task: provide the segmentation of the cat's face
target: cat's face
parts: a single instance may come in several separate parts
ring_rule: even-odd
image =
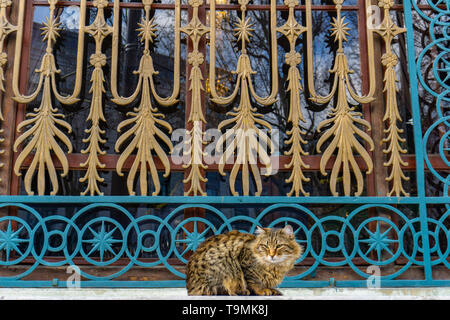
[[[257,227],[255,233],[257,236],[254,242],[253,251],[256,258],[262,263],[275,264],[286,262],[291,262],[297,260],[300,256],[302,252],[301,246],[296,242],[292,227],[289,225],[281,229],[273,229]]]

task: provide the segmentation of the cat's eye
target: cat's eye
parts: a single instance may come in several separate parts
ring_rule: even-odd
[[[288,245],[284,244],[279,244],[281,245],[277,245],[276,249],[279,250],[289,251],[291,249]]]

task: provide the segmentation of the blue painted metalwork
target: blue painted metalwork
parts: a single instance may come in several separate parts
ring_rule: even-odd
[[[450,286],[450,279],[433,279],[433,266],[443,265],[450,269],[450,231],[448,225],[450,213],[449,178],[433,168],[427,153],[427,143],[432,132],[439,127],[450,125],[450,117],[444,113],[449,106],[450,38],[450,0],[427,1],[432,10],[425,12],[420,9],[415,0],[403,0],[407,47],[407,52],[416,160],[417,197],[201,197],[87,196],[0,196],[0,208],[16,207],[23,214],[0,217],[0,225],[6,226],[0,231],[0,267],[7,268],[22,265],[13,275],[0,277],[0,287],[64,287],[68,285],[65,278],[42,281],[25,280],[40,266],[57,267],[75,265],[81,261],[88,266],[115,267],[110,274],[101,276],[92,274],[80,265],[81,287],[184,287],[185,274],[172,262],[186,262],[186,253],[196,249],[206,237],[235,229],[252,233],[258,225],[275,227],[290,223],[294,228],[297,240],[306,250],[297,262],[306,266],[283,281],[282,287],[366,287],[373,276],[366,266],[386,267],[401,258],[406,262],[390,272],[381,268],[380,283],[383,287],[427,286]],[[178,280],[158,281],[125,281],[119,279],[134,267],[152,268],[161,265]],[[440,118],[422,133],[419,99],[419,87],[436,98],[436,111]],[[361,280],[313,280],[319,266],[337,267],[348,266]],[[413,16],[418,16],[429,23],[430,43],[419,53],[414,43]],[[425,53],[436,49],[438,53],[432,66],[435,79],[440,86],[438,93],[428,85],[420,71]],[[425,163],[429,170],[443,185],[443,197],[426,196]],[[322,216],[314,212],[314,205],[348,204],[348,214]],[[439,154],[445,164],[450,164],[447,159],[449,130],[440,137]],[[227,216],[228,208],[237,206],[259,211],[256,215]],[[438,220],[430,217],[426,211],[433,205],[445,205],[447,210]],[[424,270],[424,279],[404,279],[405,274],[416,265]],[[200,208],[205,210],[206,216],[184,218],[185,209]],[[384,216],[370,216],[366,213],[372,208],[382,209],[390,214],[390,219]],[[58,208],[71,208],[72,214],[66,216],[56,213]],[[418,212],[411,217],[403,211],[404,206],[412,208]],[[146,214],[136,214],[136,205],[146,206]],[[163,214],[158,214],[154,207],[164,208]],[[310,258],[309,264],[303,263]]]
[[[329,281],[306,280],[320,266],[333,267],[348,266],[362,279],[369,279],[372,275],[367,269],[367,265],[386,266],[403,257],[407,262],[392,273],[381,275],[381,286],[450,286],[450,280],[395,280],[411,267],[444,264],[448,267],[450,247],[440,248],[437,240],[444,234],[450,244],[450,233],[444,222],[449,218],[450,210],[437,221],[425,216],[425,223],[435,227],[428,231],[428,237],[434,238],[435,245],[431,248],[424,246],[422,224],[423,216],[409,218],[396,205],[398,200],[402,203],[406,198],[390,199],[392,204],[368,203],[369,199],[352,198],[346,202],[339,198],[333,198],[337,203],[348,204],[351,209],[345,217],[335,215],[319,217],[306,204],[294,203],[293,198],[281,197],[270,197],[270,201],[266,202],[267,197],[261,197],[257,207],[263,207],[256,216],[243,215],[228,217],[225,210],[238,202],[242,206],[255,207],[255,197],[232,197],[196,198],[197,204],[187,197],[170,197],[170,204],[174,207],[163,217],[153,214],[137,216],[130,209],[139,197],[114,197],[115,202],[100,202],[110,197],[0,197],[1,207],[18,207],[23,215],[0,217],[0,223],[7,226],[0,234],[0,247],[6,254],[0,262],[1,266],[17,266],[28,257],[27,267],[14,276],[0,278],[0,286],[11,287],[63,287],[67,285],[65,278],[54,281],[23,281],[40,266],[49,266],[53,267],[75,265],[81,260],[91,266],[105,267],[112,266],[121,259],[122,264],[107,275],[100,276],[89,273],[81,267],[82,287],[175,287],[184,286],[184,274],[173,263],[174,259],[186,262],[185,253],[196,248],[207,236],[237,229],[252,233],[257,226],[280,227],[287,223],[293,226],[299,243],[305,247],[305,254],[296,262],[301,263],[308,257],[313,257],[312,262],[298,273],[286,278],[282,285],[286,287],[325,287],[330,285]],[[122,281],[117,279],[135,266],[150,268],[161,265],[179,279],[170,281]],[[44,204],[54,208],[73,207],[75,212],[70,217],[54,214],[46,215],[38,212]],[[367,213],[370,208],[381,208],[397,218],[398,223],[394,224],[390,218],[376,216],[368,217]],[[207,213],[205,217],[191,217],[184,220],[184,211],[190,208],[202,208]],[[335,280],[334,286],[367,286],[366,280],[343,281]],[[143,197],[146,204],[157,204],[159,197]],[[420,207],[420,198],[411,198],[406,203]],[[361,258],[366,265],[356,265],[355,258]],[[317,234],[320,240],[312,242],[313,234]],[[53,259],[48,253],[54,253],[60,260]],[[330,254],[337,254],[341,259],[330,258]],[[154,259],[142,259],[144,253]],[[311,198],[309,203],[315,203],[320,199]],[[375,224],[375,230],[369,228],[369,224]],[[380,227],[381,223],[387,226],[383,231]],[[289,211],[289,216],[280,214]],[[299,202],[307,198],[296,198]],[[12,223],[17,227],[13,232]],[[376,202],[380,198],[371,198]],[[108,213],[99,215],[99,211]]]

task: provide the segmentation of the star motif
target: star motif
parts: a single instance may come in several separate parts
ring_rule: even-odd
[[[250,42],[250,38],[252,35],[252,31],[255,31],[255,29],[250,28],[255,24],[250,22],[251,20],[252,19],[248,18],[246,20],[238,18],[238,22],[234,24],[237,27],[233,29],[234,33],[234,36],[237,37],[237,41],[244,39],[245,42]]]
[[[335,41],[347,41],[347,37],[349,34],[347,31],[351,29],[348,26],[347,28],[348,22],[343,22],[345,21],[345,17],[340,17],[340,15],[337,19],[333,17],[333,22],[330,24],[334,27],[331,28],[331,36],[335,36]]]
[[[187,251],[192,250],[190,251],[195,251],[198,247],[205,239],[205,235],[210,229],[209,225],[202,233],[198,233],[197,221],[195,221],[194,224],[194,228],[192,232],[188,231],[184,226],[181,227],[185,233],[186,235],[185,239],[177,240],[175,242],[186,243],[187,245],[181,256],[184,256]]]
[[[376,28],[375,31],[376,32],[382,37],[389,40],[389,41],[399,34],[406,32],[406,30],[407,29],[398,27],[390,18],[385,18],[385,19],[377,30]]]
[[[371,251],[375,249],[377,253],[378,262],[381,262],[381,252],[384,250],[393,256],[395,255],[388,247],[390,243],[398,242],[398,240],[389,239],[387,236],[392,227],[382,233],[380,231],[379,225],[379,221],[377,221],[376,231],[372,232],[364,226],[364,228],[369,235],[369,239],[358,240],[361,242],[370,244],[369,249],[365,252],[366,257]]]
[[[112,33],[113,33],[113,28],[108,25],[105,20],[103,16],[100,16],[98,14],[95,20],[90,26],[86,27],[86,32],[92,36],[97,42],[101,41]],[[102,9],[98,8],[100,9],[98,10],[104,10]]]
[[[108,251],[115,255],[116,255],[111,245],[115,243],[121,243],[122,240],[115,239],[111,236],[117,228],[116,226],[112,231],[106,233],[104,225],[104,220],[102,223],[100,231],[98,232],[94,231],[90,226],[89,228],[94,238],[87,240],[82,240],[84,242],[92,244],[92,248],[88,254],[88,256],[94,252],[99,250],[100,256],[100,260],[102,263],[105,251]]]
[[[289,42],[294,42],[301,34],[307,30],[308,29],[304,27],[299,24],[298,23],[292,15],[291,15],[283,26],[277,28],[277,31],[285,35]]]
[[[10,253],[11,251],[15,251],[21,255],[23,254],[20,249],[19,250],[18,244],[29,241],[29,239],[22,239],[18,237],[18,236],[24,227],[25,226],[23,226],[16,231],[13,231],[11,226],[11,222],[9,219],[8,224],[6,231],[0,230],[0,251],[5,249],[6,253],[6,259],[7,263],[9,261]]]
[[[140,23],[138,23],[139,28],[137,28],[138,33],[139,32],[138,36],[141,38],[141,42],[145,42],[148,41],[153,42],[153,39],[157,37],[155,33],[157,29],[156,28],[157,24],[154,24],[154,19],[153,17],[150,21],[146,21],[144,18]]]
[[[49,20],[49,18],[45,16],[46,22],[42,23],[45,25],[40,29],[43,31],[40,35],[44,35],[43,41],[49,40],[53,42],[55,42],[58,36],[59,37],[60,36],[59,31],[63,30],[60,27],[61,23],[57,21],[59,20],[58,18]]]
[[[1,16],[0,19],[0,39],[4,39],[6,36],[15,31],[17,31],[18,27],[11,24],[5,17]]]
[[[191,38],[193,43],[198,43],[198,42],[202,36],[208,32],[209,32],[209,28],[204,25],[199,19],[198,16],[194,16],[190,22],[185,27],[181,28],[181,31],[186,34]]]

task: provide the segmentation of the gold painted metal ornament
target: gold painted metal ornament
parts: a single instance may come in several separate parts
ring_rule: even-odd
[[[5,88],[4,84],[5,80],[5,76],[4,72],[8,61],[8,55],[6,51],[6,46],[9,35],[17,31],[19,27],[11,24],[8,19],[7,14],[7,8],[12,6],[12,0],[0,0],[0,90],[3,94],[5,92]],[[1,101],[0,104],[0,120],[4,121],[2,110]]]
[[[57,113],[58,109],[52,106],[52,95],[61,103],[68,105],[77,102],[81,87],[82,69],[84,45],[84,36],[81,31],[78,40],[78,48],[76,74],[74,90],[72,95],[65,97],[58,93],[56,83],[56,76],[60,71],[56,66],[55,58],[53,54],[53,46],[59,35],[60,23],[55,16],[55,10],[58,0],[48,0],[50,12],[42,29],[43,41],[47,41],[46,52],[42,59],[40,68],[34,71],[40,74],[38,86],[32,94],[27,96],[21,94],[19,88],[19,75],[22,47],[24,14],[25,10],[25,0],[20,0],[18,19],[20,27],[17,32],[13,76],[13,84],[14,100],[23,104],[28,104],[35,100],[42,91],[40,106],[26,115],[27,119],[21,122],[17,129],[18,133],[24,128],[28,128],[15,142],[13,148],[16,153],[20,144],[25,144],[17,158],[14,167],[15,175],[21,176],[20,170],[24,160],[29,156],[33,157],[24,178],[24,187],[27,194],[32,195],[31,184],[34,175],[37,169],[37,187],[39,196],[45,194],[45,173],[47,169],[52,185],[51,195],[55,195],[58,191],[58,183],[56,171],[51,154],[54,153],[61,164],[63,171],[61,175],[63,177],[67,175],[69,168],[65,152],[72,153],[72,145],[66,134],[58,128],[62,127],[71,133],[71,126],[64,120],[64,115]],[[80,3],[80,30],[82,30],[85,21],[86,1]],[[67,148],[66,152],[60,147],[56,139],[60,140]]]
[[[347,93],[358,103],[363,104],[372,102],[375,89],[375,78],[373,58],[373,41],[371,31],[368,29],[367,44],[369,63],[369,81],[370,85],[369,94],[360,97],[351,87],[349,76],[353,71],[349,69],[347,57],[344,53],[343,44],[347,39],[349,29],[341,12],[343,0],[334,0],[337,13],[337,17],[333,19],[331,33],[338,45],[334,66],[329,72],[334,75],[334,81],[330,94],[324,97],[318,95],[314,89],[312,51],[312,27],[311,2],[306,0],[307,50],[308,65],[307,69],[309,90],[313,98],[309,98],[316,103],[323,104],[329,103],[332,99],[336,99],[335,106],[330,109],[328,119],[322,121],[317,128],[318,132],[326,126],[331,125],[320,138],[316,147],[318,153],[322,152],[321,148],[325,142],[331,139],[331,141],[323,153],[320,163],[320,170],[323,175],[327,175],[325,168],[334,153],[337,152],[330,176],[330,188],[332,195],[338,196],[337,187],[338,175],[342,170],[342,182],[345,196],[351,196],[351,172],[356,180],[356,187],[355,196],[361,195],[364,187],[363,175],[356,161],[354,151],[359,154],[367,166],[367,175],[373,171],[373,163],[371,157],[357,137],[361,138],[369,147],[369,151],[374,149],[373,139],[356,125],[362,126],[370,131],[371,125],[362,118],[362,113],[355,111],[355,107],[349,105]]]
[[[276,28],[276,5],[275,0],[271,0],[270,18],[271,34],[271,50],[272,90],[269,96],[262,98],[257,95],[252,83],[252,75],[257,74],[252,69],[250,59],[247,53],[246,45],[250,40],[252,29],[252,24],[250,18],[246,18],[247,0],[239,0],[241,15],[234,30],[237,41],[241,41],[241,51],[236,70],[232,73],[237,74],[236,86],[231,95],[226,97],[219,96],[216,91],[215,58],[216,39],[215,30],[215,1],[210,1],[210,26],[211,30],[210,39],[210,92],[214,103],[221,105],[227,105],[233,102],[239,92],[240,96],[239,105],[226,114],[232,117],[223,121],[218,126],[219,130],[231,125],[233,126],[218,138],[215,151],[222,154],[218,168],[221,175],[225,175],[224,168],[226,163],[234,163],[228,179],[232,195],[238,195],[235,189],[235,183],[239,170],[242,174],[242,185],[243,195],[249,195],[250,189],[250,170],[255,182],[256,187],[255,196],[261,195],[262,189],[262,183],[257,161],[259,160],[265,168],[265,176],[270,175],[273,169],[269,153],[265,150],[269,147],[271,153],[273,149],[271,141],[267,134],[256,125],[259,125],[271,132],[272,128],[268,122],[262,119],[263,115],[256,112],[256,108],[251,107],[250,96],[260,104],[266,106],[275,103],[278,89],[277,49]],[[225,144],[227,149],[223,152]]]
[[[285,5],[289,7],[289,15],[285,24],[276,30],[283,34],[288,39],[290,46],[290,50],[285,56],[285,62],[289,65],[288,78],[287,76],[288,85],[287,89],[290,93],[289,113],[288,120],[292,125],[292,129],[285,133],[291,137],[284,142],[291,146],[289,150],[285,152],[285,155],[291,156],[291,161],[284,168],[291,168],[291,176],[284,182],[292,183],[292,187],[286,196],[292,196],[295,192],[295,196],[300,196],[300,192],[307,197],[310,194],[304,190],[303,183],[311,180],[304,175],[303,168],[307,169],[311,167],[303,162],[302,155],[309,155],[303,150],[302,145],[307,143],[302,137],[306,132],[300,128],[300,121],[306,122],[301,110],[300,99],[300,92],[302,91],[301,78],[298,67],[301,61],[301,56],[295,49],[295,44],[297,39],[302,33],[306,32],[307,28],[302,26],[296,21],[294,13],[294,8],[299,4],[298,0],[284,0]]]
[[[381,36],[385,44],[386,51],[382,57],[382,63],[385,68],[384,83],[384,87],[386,106],[385,114],[383,120],[389,127],[384,130],[386,137],[381,141],[387,144],[387,148],[382,151],[386,154],[389,154],[389,159],[383,165],[391,168],[390,174],[386,179],[387,182],[391,182],[391,190],[387,192],[387,196],[410,196],[404,189],[402,182],[403,180],[407,181],[410,179],[403,173],[402,166],[406,166],[409,164],[401,159],[401,155],[408,152],[401,146],[406,140],[399,135],[403,133],[402,129],[398,128],[397,123],[402,121],[398,108],[397,101],[397,94],[398,90],[396,84],[398,81],[395,72],[395,67],[398,63],[398,59],[396,55],[392,50],[392,42],[397,35],[406,32],[406,30],[395,25],[390,16],[390,9],[393,4],[391,0],[381,0],[378,4],[384,11],[384,19],[377,28],[372,29]]]
[[[11,24],[8,19],[7,14],[7,8],[12,6],[12,0],[0,0],[0,92],[3,93],[5,92],[5,88],[4,84],[5,80],[5,69],[7,65],[8,61],[8,55],[6,51],[6,47],[9,35],[17,31],[19,27]],[[2,109],[2,96],[0,96],[0,121],[4,121]],[[2,136],[0,139],[0,144],[4,142],[5,140]],[[2,149],[0,151],[0,155],[4,154],[6,150]],[[4,168],[4,163],[0,161],[0,168]],[[4,129],[0,129],[0,134],[4,133]],[[0,177],[0,183],[2,180]]]
[[[87,167],[86,174],[78,180],[82,183],[87,181],[87,187],[80,195],[93,194],[103,195],[98,185],[105,180],[98,174],[98,168],[104,168],[105,164],[100,161],[99,156],[106,154],[106,151],[102,150],[100,145],[107,142],[102,137],[106,132],[100,128],[100,122],[106,122],[103,112],[103,94],[106,92],[104,86],[105,79],[104,77],[103,68],[106,64],[106,56],[102,51],[102,46],[105,39],[113,32],[113,28],[108,25],[105,19],[104,12],[104,8],[108,6],[108,1],[104,0],[94,0],[93,4],[97,9],[97,14],[92,24],[85,27],[82,31],[92,36],[95,41],[95,53],[90,56],[89,62],[94,68],[91,78],[91,87],[89,92],[92,96],[90,110],[86,121],[91,123],[91,127],[85,130],[89,136],[82,141],[89,144],[86,149],[81,150],[81,154],[86,154],[89,156],[85,162],[80,164],[81,167]]]
[[[180,86],[180,0],[175,1],[175,25],[174,30],[175,34],[174,61],[174,87],[171,96],[162,99],[156,92],[153,76],[159,73],[155,71],[150,51],[150,44],[155,36],[156,26],[150,16],[152,0],[143,0],[145,16],[139,24],[138,32],[141,40],[144,44],[144,51],[140,63],[139,69],[133,73],[140,75],[138,84],[134,93],[129,97],[122,97],[118,94],[117,87],[118,54],[119,36],[119,2],[114,2],[114,24],[111,78],[111,90],[113,97],[113,102],[120,105],[130,105],[141,93],[139,106],[126,114],[131,117],[121,122],[116,130],[120,133],[125,126],[133,125],[120,136],[115,145],[115,151],[119,152],[120,148],[129,137],[133,136],[132,140],[121,154],[116,165],[116,172],[123,177],[122,167],[125,162],[136,148],[137,153],[127,177],[127,187],[130,195],[136,195],[133,186],[137,171],[139,170],[140,191],[141,195],[147,195],[148,191],[147,175],[149,166],[154,188],[152,195],[158,195],[160,191],[160,183],[152,152],[155,152],[165,168],[164,177],[170,175],[170,161],[158,139],[164,143],[171,153],[173,149],[171,140],[158,126],[165,128],[170,134],[173,130],[169,123],[163,120],[164,115],[158,112],[157,108],[152,106],[151,102],[152,96],[160,106],[168,106],[176,104]]]
[[[190,184],[189,189],[185,192],[185,196],[192,195],[196,196],[198,195],[207,196],[206,192],[203,190],[202,183],[208,182],[201,171],[208,168],[203,162],[203,158],[206,154],[203,150],[204,139],[203,125],[206,121],[203,113],[202,106],[201,91],[205,91],[202,84],[203,76],[200,67],[204,62],[204,55],[199,50],[199,43],[203,35],[211,30],[200,21],[198,13],[198,8],[203,4],[203,0],[190,0],[189,4],[193,9],[192,20],[180,30],[189,36],[193,45],[193,49],[188,56],[188,62],[192,67],[189,78],[191,95],[190,113],[187,121],[192,124],[192,128],[188,133],[188,137],[185,142],[187,145],[187,150],[184,155],[189,155],[189,162],[182,167],[186,168],[190,168],[187,178],[183,180],[183,183]]]

